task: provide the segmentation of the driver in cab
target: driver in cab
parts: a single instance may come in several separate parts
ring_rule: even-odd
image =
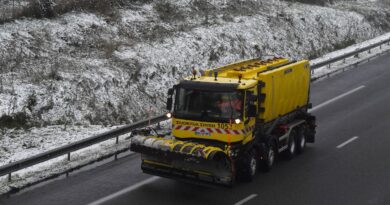
[[[238,96],[234,96],[222,95],[217,103],[217,107],[221,110],[222,113],[229,113],[232,111],[241,112],[242,103],[241,99],[238,98]]]

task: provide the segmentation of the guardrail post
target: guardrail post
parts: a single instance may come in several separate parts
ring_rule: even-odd
[[[70,160],[70,151],[67,155],[67,158],[69,162]]]
[[[10,182],[12,179],[11,173],[9,173],[8,176],[8,181]]]
[[[119,136],[117,136],[116,139],[116,144],[119,144]],[[117,160],[118,158],[117,154],[118,155],[117,151],[114,156],[114,159]]]

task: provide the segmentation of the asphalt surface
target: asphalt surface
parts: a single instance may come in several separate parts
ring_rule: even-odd
[[[220,188],[199,186],[161,178],[152,178],[148,175],[141,173],[139,155],[134,155],[104,164],[93,169],[73,174],[67,178],[56,180],[34,188],[23,191],[10,197],[0,197],[0,205],[22,204],[37,205],[54,204],[58,205],[67,204],[77,205],[120,204],[197,204],[292,204],[307,205],[318,204],[355,204],[377,204],[390,205],[390,56],[386,55],[378,58],[355,69],[336,75],[313,84],[311,95],[313,106],[321,108],[314,109],[313,114],[317,116],[318,124],[316,143],[308,145],[304,153],[290,160],[280,160],[269,173],[258,173],[254,181],[250,183],[240,183],[232,188]]]

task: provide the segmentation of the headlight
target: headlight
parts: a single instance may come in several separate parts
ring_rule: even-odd
[[[171,118],[172,116],[172,114],[171,113],[167,113],[166,116],[167,118]]]
[[[239,119],[235,119],[235,123],[238,124],[240,124],[241,120]]]

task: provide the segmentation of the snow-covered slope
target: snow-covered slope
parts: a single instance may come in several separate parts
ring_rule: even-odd
[[[228,12],[228,5],[215,0],[213,7],[217,11],[216,15],[196,13],[192,16],[185,15],[190,1],[181,1],[157,1],[132,7],[119,9],[115,16],[107,16],[91,13],[69,13],[53,19],[27,20],[18,20],[0,26],[0,115],[5,123],[21,125],[76,124],[117,124],[130,122],[162,111],[165,98],[165,90],[184,76],[188,75],[192,68],[205,69],[242,59],[268,55],[275,55],[293,58],[312,58],[336,49],[377,36],[385,31],[387,27],[375,25],[372,19],[382,18],[381,14],[370,19],[360,13],[350,11],[344,2],[342,9],[316,6],[297,3],[280,2],[274,5],[266,1],[258,1],[256,10]],[[163,13],[166,5],[176,8],[180,13]],[[163,15],[182,17],[180,19],[170,19]],[[3,117],[18,115],[17,120]],[[388,24],[389,19],[382,19],[383,25]],[[379,8],[376,3],[370,3],[372,8]]]

